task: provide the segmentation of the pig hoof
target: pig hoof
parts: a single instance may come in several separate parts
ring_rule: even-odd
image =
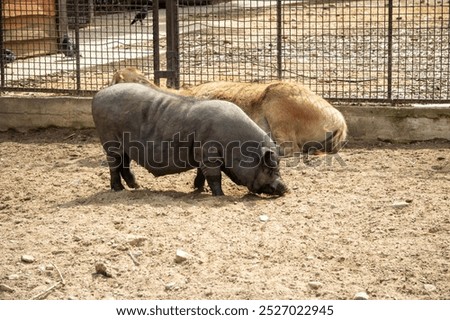
[[[135,189],[139,189],[140,187],[140,185],[139,184],[135,182],[136,183],[132,183],[128,184],[129,187]]]
[[[123,185],[121,184],[115,184],[117,185],[113,185],[111,188],[112,190],[118,192],[116,191],[121,191],[125,189]]]
[[[204,189],[205,182],[205,178],[203,174],[202,174],[200,170],[196,177],[194,181],[194,189],[199,189],[197,190],[203,191]]]
[[[204,187],[199,187],[201,188],[194,187],[194,192],[199,193],[204,192],[205,191]]]

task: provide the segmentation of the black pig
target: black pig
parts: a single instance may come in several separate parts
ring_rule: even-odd
[[[253,193],[275,195],[283,195],[287,189],[279,176],[278,157],[275,144],[265,132],[261,129],[237,106],[229,102],[214,100],[201,100],[169,93],[137,83],[120,83],[97,92],[92,103],[92,114],[102,144],[107,154],[111,177],[111,188],[116,191],[124,189],[121,181],[122,177],[130,188],[140,187],[130,169],[130,161],[134,160],[154,175],[158,176],[177,173],[197,168],[197,175],[194,182],[194,188],[202,189],[206,180],[214,196],[223,195],[221,184],[221,171],[237,184],[246,186]]]

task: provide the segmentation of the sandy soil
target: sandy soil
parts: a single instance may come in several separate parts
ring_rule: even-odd
[[[282,161],[282,173],[291,193],[279,198],[257,197],[226,179],[223,197],[212,197],[210,193],[194,194],[192,187],[194,172],[155,178],[140,168],[134,170],[143,188],[135,191],[111,192],[108,187],[109,174],[101,147],[93,130],[81,131],[50,129],[31,133],[0,132],[0,159],[3,181],[0,188],[0,299],[169,299],[352,299],[356,293],[363,291],[372,299],[450,299],[450,142],[432,142],[404,145],[351,143],[335,159],[314,158],[303,161]],[[177,248],[189,253],[187,261],[175,263]],[[112,278],[96,273],[96,265],[103,262]],[[31,255],[31,262],[22,261],[23,255]]]

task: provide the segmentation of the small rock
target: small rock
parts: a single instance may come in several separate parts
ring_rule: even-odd
[[[409,206],[410,203],[409,203],[405,201],[394,201],[394,204],[393,202],[392,207],[397,209],[402,208]]]
[[[369,300],[369,297],[367,293],[365,292],[359,292],[355,294],[353,299],[356,300]]]
[[[430,233],[436,233],[440,231],[440,228],[436,226],[435,227],[431,227],[428,231]]]
[[[0,284],[0,293],[1,291],[6,292],[12,292],[15,290],[10,287],[4,284]]]
[[[54,270],[54,266],[52,265],[46,265],[45,268],[45,270],[50,271]]]
[[[73,296],[68,296],[67,299],[70,300],[78,300],[77,297]]]
[[[8,278],[7,276],[8,280],[17,280],[19,279],[19,275],[15,274],[11,274],[13,275],[9,275]]]
[[[27,263],[32,263],[36,260],[35,259],[32,255],[22,255],[21,257],[21,261]]]
[[[134,251],[132,252],[133,256],[137,257],[142,256],[143,252],[142,254],[142,251],[136,250],[138,251]]]
[[[263,222],[267,222],[269,219],[270,218],[266,215],[260,215],[259,218],[260,221]]]
[[[431,284],[424,284],[424,289],[429,292],[431,292],[436,290],[436,286],[435,286]]]
[[[175,282],[169,282],[171,283],[167,283],[165,286],[165,290],[170,291],[168,290],[173,290],[175,288],[176,284]]]
[[[308,283],[308,286],[312,289],[316,290],[320,288],[321,286],[322,288],[322,283],[317,281],[312,281]]]
[[[205,296],[208,297],[212,296],[213,295],[213,291],[209,290],[210,291],[205,292]]]
[[[114,244],[116,245],[112,245],[112,247],[118,250],[123,251],[127,251],[129,249],[127,245],[126,244],[122,244],[120,245]]]
[[[97,262],[95,266],[96,273],[99,274],[104,275],[106,277],[112,277],[112,273],[110,272],[108,267],[107,267],[105,263],[99,262]]]
[[[190,255],[186,252],[180,249],[177,249],[176,253],[175,262],[177,263],[181,263],[187,260],[189,256]]]
[[[146,237],[139,236],[129,235],[127,239],[127,243],[131,245],[132,246],[142,246],[147,239]]]

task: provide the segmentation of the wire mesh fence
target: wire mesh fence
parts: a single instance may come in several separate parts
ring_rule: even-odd
[[[342,1],[232,1],[213,8],[187,8],[180,17],[181,31],[185,27],[189,32],[184,32],[180,45],[182,83],[194,84],[210,80],[253,81],[268,81],[279,78],[302,82],[327,98],[335,99],[396,101],[417,100],[449,101],[450,60],[449,51],[450,17],[448,1],[384,1],[380,0]]]
[[[151,74],[153,66],[152,57],[152,23],[151,16],[132,24],[134,17],[144,8],[151,10],[151,6],[147,6],[147,0],[114,1],[102,0],[2,0],[2,38],[1,49],[14,51],[16,58],[11,64],[3,60],[1,72],[2,78],[1,85],[2,91],[37,91],[61,93],[92,93],[107,85],[115,71],[123,66],[134,65]]]
[[[1,63],[1,91],[37,91],[57,93],[91,94],[108,85],[114,72],[122,67],[133,66],[142,70],[151,80],[167,71],[167,58],[177,60],[176,65],[169,64],[182,87],[210,81],[254,81],[265,82],[277,79],[301,82],[328,99],[340,100],[405,102],[409,101],[450,102],[450,5],[448,0],[256,0],[160,0],[158,14],[152,13],[153,4],[147,0],[0,0],[2,10],[0,35]],[[176,21],[169,20],[165,7],[174,1],[178,4]]]

